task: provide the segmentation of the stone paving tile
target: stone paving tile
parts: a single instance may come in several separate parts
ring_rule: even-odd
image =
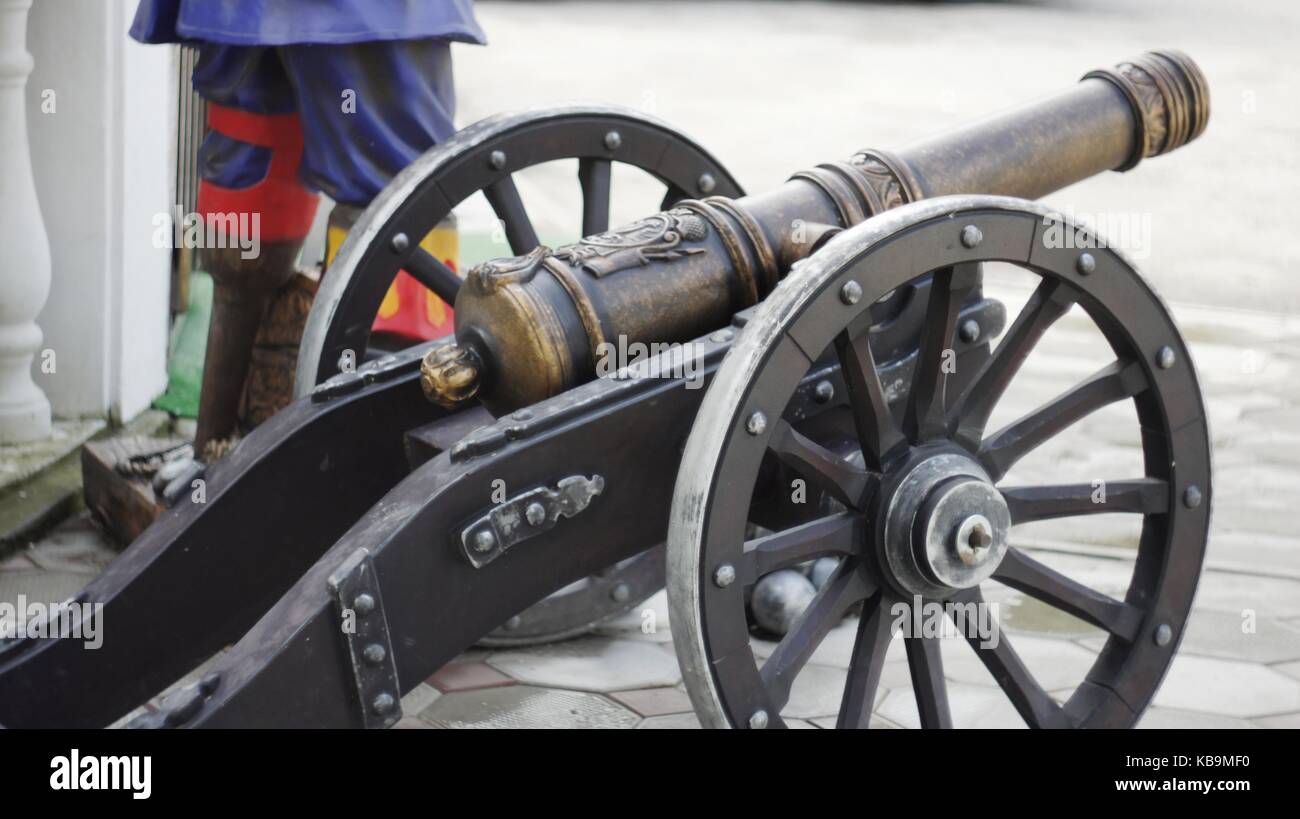
[[[847,672],[842,669],[808,664],[794,680],[786,706],[780,711],[783,717],[807,719],[837,714],[841,703]],[[876,694],[878,699],[883,689]]]
[[[1190,654],[1267,663],[1300,659],[1300,629],[1270,618],[1255,618],[1253,633],[1243,633],[1243,626],[1247,621],[1237,613],[1193,609],[1179,650],[1180,654]]]
[[[421,683],[401,699],[402,713],[408,717],[418,714],[426,709],[441,696],[441,692],[428,683]]]
[[[674,687],[661,687],[614,692],[609,695],[614,700],[628,707],[643,717],[649,717],[688,712],[693,710],[688,694]]]
[[[483,662],[461,662],[457,661],[445,666],[428,679],[428,683],[441,692],[450,692],[494,687],[514,684],[514,679]]]
[[[521,650],[493,654],[487,662],[522,683],[587,691],[607,692],[637,688],[675,685],[682,679],[671,648],[638,641],[587,637],[565,642]]]
[[[900,726],[883,717],[878,714],[873,713],[869,723],[869,729],[898,729],[902,726]],[[811,720],[811,724],[820,729],[835,729],[837,720],[836,717],[829,716]]]
[[[1197,588],[1195,607],[1200,609],[1240,613],[1247,609],[1254,610],[1258,617],[1280,618],[1284,619],[1300,617],[1300,596],[1296,581],[1251,574],[1210,571],[1203,573]]]
[[[1273,729],[1300,729],[1300,711],[1295,713],[1255,719],[1254,722],[1260,726]]]
[[[1026,728],[1024,722],[1001,690],[989,687],[950,682],[948,686],[948,698],[954,726],[961,728]],[[877,713],[903,728],[920,728],[920,721],[914,694],[910,689],[891,691],[877,707]]]
[[[638,729],[667,729],[671,730],[690,729],[698,729],[702,727],[694,713],[679,714],[651,717],[645,719],[635,726]]]
[[[1300,538],[1275,535],[1270,532],[1285,531],[1294,517],[1295,511],[1288,507],[1262,507],[1258,505],[1242,503],[1238,512],[1243,520],[1239,521],[1240,529],[1229,529],[1231,514],[1220,515],[1219,510],[1234,505],[1216,494],[1215,503],[1215,518],[1206,558],[1220,566],[1247,572],[1258,572],[1260,566],[1268,566],[1273,573],[1285,573],[1294,578],[1300,578]],[[1216,474],[1216,483],[1232,479]]]
[[[445,694],[418,715],[421,720],[440,728],[632,728],[640,719],[636,714],[600,695],[588,693],[518,685]]]
[[[394,729],[432,729],[433,726],[417,717],[408,715],[401,718],[391,727]]]
[[[627,613],[604,623],[597,627],[594,633],[624,639],[630,639],[671,645],[672,636],[670,627],[669,612],[666,591],[661,590]]]
[[[1146,729],[1219,729],[1252,728],[1257,727],[1247,720],[1214,714],[1209,714],[1158,707],[1147,709],[1136,727]]]
[[[1076,687],[1086,676],[1096,659],[1096,654],[1081,646],[1066,640],[1031,636],[1026,634],[1004,634],[1003,638],[1011,645],[1040,685],[1048,691]],[[941,643],[945,677],[956,682],[995,687],[996,682],[976,652],[962,639],[943,639]]]
[[[1174,660],[1161,688],[1155,695],[1154,704],[1158,706],[1238,717],[1264,716],[1300,710],[1300,682],[1267,667],[1250,663],[1180,654]]]

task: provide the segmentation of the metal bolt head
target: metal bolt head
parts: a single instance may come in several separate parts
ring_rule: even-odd
[[[506,154],[500,150],[493,150],[489,156],[488,165],[495,170],[500,170],[506,165]]]
[[[544,522],[547,517],[545,508],[540,502],[532,502],[526,507],[525,514],[528,523],[533,526],[538,526]]]
[[[762,434],[766,428],[767,420],[764,414],[759,410],[750,415],[746,422],[746,429],[749,434],[755,436]]]
[[[393,251],[397,253],[403,253],[409,249],[410,243],[409,237],[406,233],[400,232],[392,236],[390,242],[390,246]]]
[[[982,242],[983,236],[982,232],[976,225],[968,225],[962,228],[960,239],[963,246],[969,249],[975,248]]]
[[[383,645],[376,643],[366,646],[363,652],[363,657],[366,662],[371,665],[380,665],[386,658],[386,650]]]
[[[715,343],[724,343],[729,342],[734,338],[734,333],[729,329],[724,329],[713,333],[709,336],[709,340]]]
[[[716,586],[720,588],[725,588],[731,585],[736,579],[736,572],[734,567],[730,564],[721,564],[715,571],[713,580]]]
[[[962,323],[959,329],[959,337],[962,342],[969,344],[974,343],[980,336],[981,328],[977,320],[969,319]]]
[[[760,709],[754,712],[749,718],[748,723],[750,729],[760,730],[768,727],[769,723],[769,717],[765,710]]]
[[[697,181],[697,186],[700,192],[707,194],[712,192],[716,187],[716,181],[712,174],[706,172],[701,174]]]
[[[392,711],[396,704],[396,700],[391,694],[385,693],[381,693],[375,697],[372,703],[372,711],[378,715],[383,715]]]
[[[613,588],[610,593],[611,599],[617,603],[625,603],[630,597],[630,589],[627,584],[621,583]]]
[[[1081,275],[1088,275],[1094,272],[1096,268],[1096,261],[1092,254],[1085,252],[1080,255],[1076,262],[1076,270]]]
[[[833,384],[828,380],[822,380],[817,382],[814,388],[814,397],[817,402],[823,404],[830,402],[833,399],[835,392]]]
[[[481,530],[474,535],[474,547],[477,552],[484,553],[491,551],[496,545],[496,539],[494,534],[489,530]]]
[[[617,131],[611,130],[604,136],[604,144],[607,149],[611,151],[617,150],[621,146],[622,142],[621,134]]]
[[[1174,351],[1171,347],[1165,346],[1158,351],[1156,358],[1156,362],[1159,368],[1164,369],[1170,369],[1174,364],[1176,360],[1176,355]]]
[[[373,596],[367,593],[361,593],[354,599],[353,606],[354,611],[359,615],[364,616],[372,612],[376,606],[376,602]]]
[[[1188,508],[1196,508],[1202,503],[1202,493],[1197,485],[1189,485],[1185,490],[1183,494],[1183,503]]]
[[[840,298],[843,303],[847,305],[854,305],[862,298],[862,288],[856,281],[850,280],[843,285],[840,291]]]
[[[963,563],[969,566],[981,565],[988,557],[994,541],[993,526],[984,515],[974,514],[962,521],[954,535],[953,547]]]
[[[1167,624],[1162,623],[1156,629],[1153,636],[1155,644],[1162,647],[1167,645],[1171,642],[1173,635],[1172,628]]]

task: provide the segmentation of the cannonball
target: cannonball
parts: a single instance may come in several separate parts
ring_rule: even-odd
[[[823,557],[814,561],[810,569],[809,576],[814,588],[820,591],[826,583],[839,564],[839,559],[832,557]]]
[[[755,586],[750,603],[754,620],[763,630],[783,637],[811,602],[816,593],[813,583],[800,572],[788,568],[763,576]]]

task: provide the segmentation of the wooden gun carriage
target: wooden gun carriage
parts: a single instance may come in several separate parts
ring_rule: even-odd
[[[1206,415],[1189,353],[1167,309],[1126,258],[1093,233],[1030,201],[1106,170],[1127,170],[1198,137],[1208,118],[1208,90],[1198,67],[1178,52],[1154,52],[1086,77],[1057,96],[894,152],[870,150],[798,173],[772,191],[747,197],[717,160],[671,127],[634,111],[580,106],[494,117],[469,127],[403,172],[361,218],[322,285],[299,357],[299,398],[215,464],[171,489],[171,508],[73,601],[103,605],[103,646],[91,652],[72,640],[15,639],[0,644],[0,725],[107,726],[218,653],[210,672],[134,722],[151,727],[282,726],[388,727],[401,716],[400,696],[472,645],[561,639],[632,607],[667,582],[675,647],[696,713],[706,726],[777,727],[793,681],[827,632],[853,611],[859,622],[838,724],[867,725],[890,638],[891,610],[923,600],[981,604],[981,584],[1003,583],[1106,632],[1107,639],[1085,680],[1062,703],[1036,682],[1008,639],[971,647],[1030,726],[1132,726],[1150,701],[1182,637],[1204,554],[1212,490]],[[1087,481],[1009,487],[1001,480],[1018,460],[1095,410],[1130,401],[1139,425],[1144,474],[1109,476],[1104,504]],[[1131,579],[1123,596],[1106,595],[1045,565],[1008,541],[1014,526],[1106,511],[1142,519]],[[1043,333],[1072,308],[1087,315],[1114,354],[1108,366],[1000,430],[985,429],[1000,398]],[[388,285],[403,268],[456,307],[457,335],[392,353],[369,350],[369,329]],[[511,174],[559,158],[578,158],[584,240],[555,250],[540,246]],[[766,573],[829,556],[837,561],[818,593],[767,657],[754,655],[745,593]],[[464,282],[415,242],[467,197],[483,191],[515,255],[475,267]],[[903,638],[922,725],[952,724],[937,638],[912,634]],[[648,171],[667,187],[658,214],[610,230],[611,167],[619,162]],[[1037,286],[1016,315],[984,293],[983,265],[1010,263],[1036,276]],[[674,344],[654,358],[601,371],[610,351],[630,343]],[[810,487],[806,503],[790,499],[793,480]]]

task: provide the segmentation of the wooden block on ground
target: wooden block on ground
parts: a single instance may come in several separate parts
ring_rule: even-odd
[[[164,508],[160,498],[156,497],[149,478],[125,476],[117,471],[116,465],[134,455],[157,452],[179,443],[178,439],[131,436],[89,442],[82,449],[82,473],[86,504],[120,545],[127,545],[156,520]]]

